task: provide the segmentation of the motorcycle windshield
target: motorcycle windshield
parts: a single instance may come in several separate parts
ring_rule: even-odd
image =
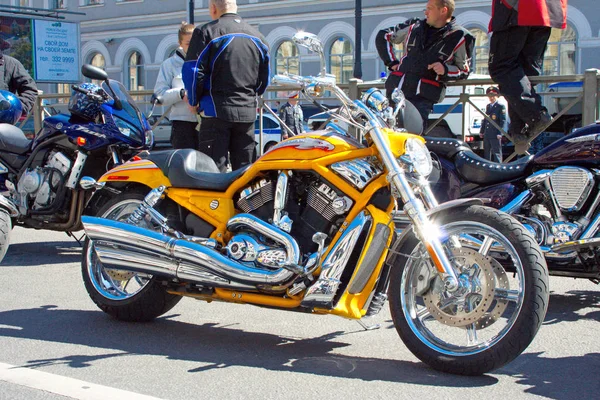
[[[115,122],[121,134],[128,137],[139,145],[144,145],[145,139],[145,132],[147,129],[146,123],[144,123],[144,117],[133,99],[129,94],[127,90],[120,82],[113,80],[109,80],[110,87],[114,92],[116,96],[121,102],[122,106],[121,110],[116,109],[113,104],[112,110],[112,114]],[[109,94],[113,94],[108,87],[106,82],[102,82],[102,88]]]

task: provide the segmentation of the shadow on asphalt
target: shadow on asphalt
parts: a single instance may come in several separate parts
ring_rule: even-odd
[[[281,371],[373,381],[382,381],[444,387],[484,387],[496,384],[499,379],[493,375],[508,375],[525,387],[524,392],[553,399],[576,398],[596,398],[600,386],[597,375],[600,370],[600,352],[593,352],[581,356],[554,358],[544,357],[543,353],[525,353],[509,364],[490,375],[479,377],[461,377],[439,373],[418,362],[331,354],[335,349],[350,346],[344,340],[345,332],[334,332],[320,337],[301,339],[247,331],[211,323],[199,325],[172,320],[176,314],[161,318],[152,323],[135,324],[116,321],[97,311],[60,310],[52,306],[0,312],[0,336],[82,345],[108,350],[104,355],[75,355],[59,358],[33,360],[22,366],[32,368],[61,364],[76,368],[86,368],[98,360],[139,354],[160,356],[170,359],[197,362],[203,365],[189,370],[190,374],[232,366],[263,368],[270,371]],[[565,294],[553,294],[545,323],[574,322],[585,318],[600,322],[600,294],[592,291],[572,291]],[[593,309],[582,316],[576,312],[583,309]],[[557,338],[557,344],[568,339]]]
[[[82,246],[72,238],[64,241],[21,243],[11,244],[6,254],[5,258],[1,261],[0,267],[40,266],[41,265],[70,263],[73,262],[80,263]]]
[[[135,324],[116,321],[99,311],[60,310],[51,305],[40,308],[0,312],[0,336],[82,345],[107,350],[106,354],[92,355],[73,355],[60,358],[32,360],[22,367],[35,368],[51,365],[64,364],[74,368],[84,368],[99,360],[138,354],[160,356],[170,359],[202,363],[199,367],[188,370],[190,374],[232,366],[240,366],[332,377],[339,377],[369,381],[382,381],[446,387],[483,387],[496,384],[499,380],[494,376],[471,377],[458,377],[437,372],[419,362],[350,356],[330,353],[335,349],[350,346],[342,340],[346,332],[334,332],[320,337],[301,339],[246,331],[211,323],[199,325],[172,320],[167,317],[158,319],[152,323]]]
[[[549,325],[562,322],[575,322],[585,318],[600,321],[600,285],[597,291],[571,291],[564,293],[552,293],[550,297],[549,308],[544,323],[545,325]],[[593,309],[585,314],[580,313],[581,309]]]

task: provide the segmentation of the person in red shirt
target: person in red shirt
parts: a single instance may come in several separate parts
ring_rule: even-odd
[[[508,103],[509,116],[511,121],[508,134],[512,138],[517,152],[524,153],[529,146],[529,141],[539,134],[552,119],[541,103],[541,98],[536,92],[528,77],[540,75],[543,57],[552,28],[566,28],[567,0],[492,0],[492,16],[489,29],[492,34],[490,43],[489,70],[490,75],[499,88],[500,94],[504,96]]]

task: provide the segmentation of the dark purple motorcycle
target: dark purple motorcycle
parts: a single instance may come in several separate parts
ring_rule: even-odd
[[[552,144],[536,154],[505,164],[493,163],[478,156],[461,140],[426,137],[428,147],[439,161],[438,176],[432,176],[434,194],[440,203],[460,198],[476,198],[489,199],[489,205],[513,215],[533,233],[545,254],[550,274],[578,278],[586,278],[600,284],[600,122],[579,129]]]

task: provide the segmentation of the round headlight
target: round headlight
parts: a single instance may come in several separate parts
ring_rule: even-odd
[[[423,177],[427,177],[431,174],[433,167],[430,153],[426,146],[422,141],[415,139],[407,139],[405,145],[405,153],[403,156],[405,160],[409,162],[415,171]]]

